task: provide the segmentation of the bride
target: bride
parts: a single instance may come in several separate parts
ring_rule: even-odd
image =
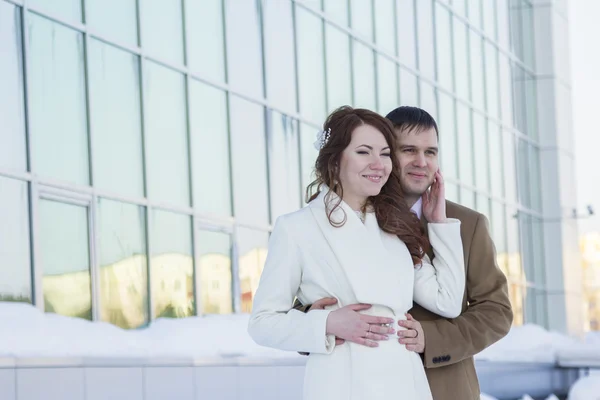
[[[391,399],[426,400],[432,399],[421,358],[394,340],[372,341],[375,337],[393,333],[392,323],[404,317],[414,301],[442,317],[454,318],[460,314],[465,282],[464,264],[459,220],[449,219],[428,224],[428,235],[435,254],[433,265],[425,253],[429,246],[418,219],[406,205],[401,190],[393,129],[388,121],[374,112],[345,106],[333,112],[326,121],[319,142],[320,151],[315,166],[316,180],[308,188],[318,188],[306,207],[278,218],[271,236],[266,264],[255,296],[248,331],[257,344],[284,350],[310,352],[305,370],[303,398],[309,400],[387,400]],[[296,296],[305,305],[325,297],[336,297],[337,304],[325,310],[315,310],[305,313],[291,308]],[[365,345],[349,342],[336,347],[335,337],[359,342]],[[425,202],[445,201],[432,196],[431,200],[424,197]],[[357,303],[371,304],[371,308],[356,306]]]

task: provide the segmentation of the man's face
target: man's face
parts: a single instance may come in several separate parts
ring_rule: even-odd
[[[437,135],[435,129],[422,130],[416,129],[411,132],[396,130],[396,134],[398,139],[398,157],[400,165],[400,172],[402,187],[405,193],[407,202],[414,204],[433,182],[435,173],[439,170],[438,155],[438,144]]]

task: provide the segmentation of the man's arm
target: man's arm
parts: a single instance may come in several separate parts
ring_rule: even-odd
[[[295,300],[292,308],[298,310],[302,312],[308,312],[310,309],[311,305],[312,304],[304,305],[300,302],[298,298],[295,299]]]
[[[426,368],[434,368],[456,363],[473,356],[505,336],[510,329],[513,319],[513,315],[508,295],[507,281],[505,276],[496,263],[496,251],[489,232],[488,222],[484,215],[480,215],[476,224],[469,254],[469,265],[467,275],[467,299],[469,303],[467,310],[455,319],[440,319],[433,321],[420,321],[425,335],[425,348],[424,359]]]

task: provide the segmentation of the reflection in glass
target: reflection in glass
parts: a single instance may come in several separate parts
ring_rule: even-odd
[[[417,53],[415,29],[415,15],[414,0],[397,0],[397,22],[396,24],[398,32],[398,54],[401,62],[405,65],[412,68],[416,68],[416,61]],[[404,104],[410,104],[404,102]]]
[[[0,2],[0,41],[3,45],[0,49],[0,88],[0,121],[2,121],[2,129],[0,129],[0,167],[6,167],[23,172],[27,169],[26,156],[25,123],[23,87],[22,45],[20,8],[5,2]]]
[[[470,74],[469,70],[470,66],[468,56],[468,50],[469,46],[468,37],[468,28],[463,22],[456,18],[453,21],[454,45],[453,49],[454,55],[454,67],[456,91],[458,96],[463,99],[470,99]]]
[[[458,143],[458,147],[461,151],[461,154],[459,158],[459,176],[461,181],[467,184],[472,185],[474,182],[474,172],[473,147],[473,139],[471,128],[471,122],[470,111],[467,107],[460,103],[457,103],[457,121]]]
[[[57,16],[71,22],[82,22],[82,0],[29,0],[29,6],[33,8],[37,8],[54,16]]]
[[[151,226],[150,230],[152,246],[151,273],[150,277],[153,309],[155,318],[167,317],[172,318],[186,317],[194,314],[195,307],[194,300],[194,281],[193,248],[191,234],[191,218],[187,215],[182,215],[160,210],[152,210]]]
[[[196,73],[203,77],[220,82],[225,81],[225,46],[223,16],[223,0],[196,0],[185,2],[185,12],[188,49],[187,59],[187,63],[192,72]]]
[[[95,186],[129,196],[144,197],[142,142],[138,57],[90,38],[90,47],[88,51],[89,63],[89,87],[91,99],[90,116],[94,142],[92,149],[94,153],[94,182]]]
[[[431,1],[416,1],[415,4],[417,8],[416,13],[417,18],[418,60],[420,72],[426,77],[431,79],[435,79],[435,52],[434,39],[433,16],[433,9]]]
[[[268,110],[268,144],[270,185],[271,223],[275,222],[278,216],[297,210],[301,203],[300,165],[298,143],[298,122],[287,116],[274,111]]]
[[[33,14],[29,18],[30,41],[29,54],[30,59],[28,79],[30,97],[29,102],[30,128],[36,172],[50,177],[85,185],[89,182],[87,122],[83,57],[83,39],[82,34]]]
[[[226,11],[225,18],[226,22],[227,56],[227,74],[229,83],[232,88],[252,96],[263,97],[263,75],[262,52],[260,22],[258,0],[249,0],[247,1],[226,1]]]
[[[138,44],[137,5],[135,0],[86,0],[86,21],[90,26],[104,35],[116,38],[119,42],[123,42],[134,46]]]
[[[294,36],[292,14],[292,3],[285,1],[263,2],[263,14],[265,73],[267,80],[267,97],[269,101],[291,112],[296,111],[296,89],[294,47]]]
[[[262,106],[231,95],[230,100],[231,136],[231,144],[233,171],[234,216],[245,223],[268,224],[269,220],[268,209],[268,191],[264,115],[264,110]]]
[[[190,197],[189,184],[188,154],[185,93],[184,75],[148,61],[145,76],[145,136],[148,159],[146,163],[147,170],[148,196],[154,200],[188,206]]]
[[[401,104],[406,105],[415,105],[419,104],[418,83],[416,76],[410,72],[400,68],[400,100]]]
[[[0,301],[31,302],[32,297],[31,276],[30,245],[28,194],[27,183],[21,181],[0,177],[0,192],[2,196],[0,200],[0,220],[2,224],[0,230],[0,277]]]
[[[486,190],[489,190],[489,161],[490,161],[488,152],[487,129],[486,122],[483,116],[476,112],[473,112],[473,141],[475,165],[475,183],[478,188]]]
[[[397,65],[392,61],[378,54],[377,59],[377,65],[378,109],[379,113],[385,115],[399,105],[398,89],[399,87]]]
[[[197,231],[196,234],[198,246],[198,258],[199,262],[198,269],[200,277],[200,289],[202,309],[202,314],[228,314],[233,312],[232,278],[231,263],[231,239],[228,234],[217,232],[201,231]]]
[[[296,21],[296,28],[298,75],[299,105],[300,113],[306,118],[319,123],[325,119],[325,112],[326,108],[325,97],[325,82],[323,52],[323,37],[322,20],[301,7],[297,6],[295,15]]]
[[[458,160],[455,115],[455,107],[454,100],[449,96],[442,92],[438,92],[439,107],[440,109],[439,113],[438,128],[440,132],[439,142],[440,150],[439,156],[441,163],[441,169],[444,176],[452,178],[458,178]]]
[[[369,41],[373,41],[373,15],[372,2],[368,0],[350,0],[351,10],[350,14],[351,16],[351,28],[361,36]]]
[[[314,173],[315,164],[318,154],[318,150],[315,149],[314,144],[316,134],[319,129],[303,123],[300,126],[301,130],[300,134],[301,158],[301,171],[302,199],[305,200],[306,189],[308,186],[316,177]]]
[[[99,262],[100,320],[125,328],[136,328],[148,322],[147,269],[145,215],[144,208],[138,206],[100,198],[98,202],[98,237],[99,249],[98,254]]]
[[[142,44],[148,53],[154,56],[176,64],[183,64],[184,58],[183,22],[182,5],[182,1],[144,0],[140,0],[142,22]]]
[[[449,89],[453,88],[452,50],[451,21],[452,17],[448,10],[440,4],[436,2],[435,17],[436,43],[437,81],[443,86]]]
[[[354,106],[372,110],[376,109],[375,84],[375,68],[374,53],[372,49],[357,41],[353,41],[352,53],[353,65]]]
[[[191,155],[194,197],[194,207],[204,213],[215,214],[221,216],[232,216],[229,150],[229,141],[226,96],[224,91],[191,79],[189,95],[190,99],[190,127]]]
[[[352,88],[350,56],[350,39],[347,34],[328,24],[325,26],[325,34],[327,82],[327,98],[328,102],[327,107],[328,113],[343,105],[348,105],[353,103],[352,96]]]
[[[375,15],[375,37],[377,46],[392,55],[396,55],[396,50],[395,9],[394,0],[379,0],[374,1]]]
[[[268,232],[252,230],[247,228],[239,227],[237,231],[237,237],[239,261],[239,277],[241,292],[241,302],[242,312],[250,313],[252,309],[252,302],[263,270],[268,248]]]
[[[43,280],[44,310],[48,312],[91,320],[92,316],[91,307],[91,292],[88,223],[88,211],[86,207],[71,205],[42,199],[39,203],[39,238],[41,259],[41,267],[43,271]]]

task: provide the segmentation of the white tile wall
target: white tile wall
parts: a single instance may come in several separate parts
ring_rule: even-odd
[[[117,368],[111,367],[104,367],[100,368],[85,368],[85,384],[86,400],[144,400],[143,393],[143,375],[142,368],[131,368],[121,367]]]
[[[14,369],[0,369],[0,399],[5,400],[16,400],[16,373]]]
[[[195,400],[210,400],[214,399],[225,400],[238,400],[238,370],[246,368],[230,367],[197,367],[194,372],[196,395]]]
[[[144,400],[163,400],[167,399],[186,400],[195,400],[194,379],[194,367],[149,367],[144,369]],[[212,397],[216,399],[221,397]]]
[[[18,400],[85,400],[84,368],[23,368],[17,370],[17,386]]]

